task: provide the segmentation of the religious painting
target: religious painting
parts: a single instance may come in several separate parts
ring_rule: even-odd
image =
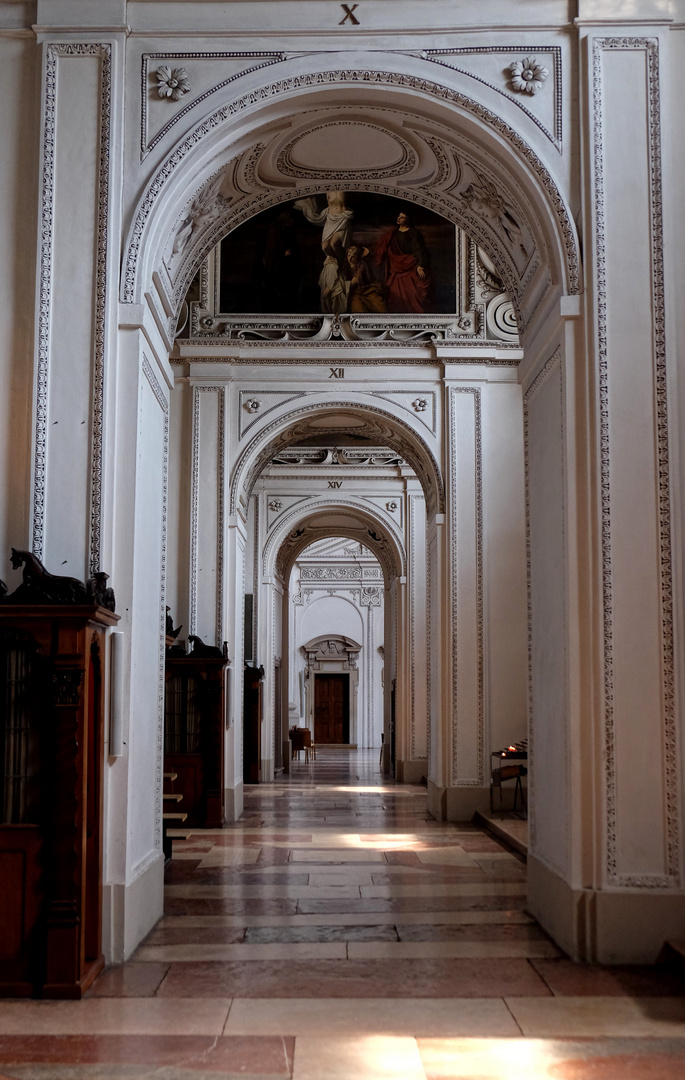
[[[286,315],[341,314],[391,315],[454,314],[456,309],[456,226],[430,210],[398,198],[373,193],[333,190],[267,209],[233,231],[221,241],[220,311],[224,314]]]

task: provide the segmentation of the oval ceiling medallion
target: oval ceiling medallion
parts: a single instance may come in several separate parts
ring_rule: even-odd
[[[359,418],[347,415],[328,415],[309,421],[308,428],[322,429],[326,430],[336,428],[346,429],[355,427],[366,427],[366,421]]]
[[[321,125],[295,137],[286,145],[278,156],[277,167],[285,175],[301,177],[337,177],[341,179],[367,179],[391,175],[403,175],[415,168],[417,159],[413,149],[400,137],[379,126],[353,121],[339,121]]]

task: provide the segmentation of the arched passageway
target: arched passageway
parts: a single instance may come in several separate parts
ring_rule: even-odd
[[[426,683],[426,651],[412,657],[408,627],[418,625],[420,640],[426,640],[425,557],[414,555],[410,571],[408,549],[416,546],[405,511],[411,497],[419,503],[419,531],[425,529],[425,496],[413,468],[388,444],[395,439],[390,421],[381,429],[376,414],[332,412],[330,405],[315,409],[313,421],[290,423],[282,436],[261,453],[262,471],[251,481],[246,528],[255,538],[245,546],[263,554],[246,579],[257,600],[252,602],[252,651],[265,668],[261,775],[269,780],[284,763],[283,750],[292,711],[315,736],[315,695],[326,682],[314,673],[328,667],[340,669],[346,719],[344,741],[364,746],[386,741],[385,769],[409,779],[409,773],[426,775],[427,700],[412,700],[406,688]],[[297,592],[290,591],[295,567],[313,545],[320,548],[324,540],[350,543],[370,556],[374,565],[365,569],[357,558],[325,556],[299,571]],[[345,634],[360,645],[341,660],[325,660],[320,648],[308,649],[331,634]],[[292,640],[297,626],[310,627],[300,641]],[[336,609],[340,622],[320,624],[321,611],[332,620]],[[386,435],[386,445],[379,445],[379,429]],[[407,673],[400,688],[398,670]]]
[[[680,402],[667,365],[679,336],[678,313],[666,303],[664,281],[680,282],[679,246],[668,191],[678,189],[668,87],[679,54],[663,47],[674,25],[645,10],[638,37],[615,4],[600,27],[552,3],[552,22],[535,39],[548,57],[529,93],[508,76],[517,65],[501,28],[455,26],[443,3],[438,26],[417,27],[421,43],[398,21],[389,29],[261,27],[258,50],[225,54],[234,12],[265,11],[264,5],[175,5],[171,29],[152,26],[164,5],[141,5],[116,3],[102,0],[112,20],[78,27],[59,2],[37,32],[17,9],[2,39],[18,77],[9,79],[18,161],[31,131],[40,154],[35,184],[19,182],[32,168],[14,168],[2,194],[15,231],[16,286],[2,302],[14,338],[4,353],[10,437],[2,444],[3,500],[24,547],[75,577],[105,568],[115,584],[123,636],[114,706],[117,738],[103,768],[104,950],[110,959],[125,956],[161,911],[165,605],[184,632],[229,655],[219,798],[224,823],[239,819],[243,804],[243,662],[263,664],[263,778],[275,770],[274,731],[290,704],[276,686],[278,607],[287,586],[274,554],[321,507],[362,514],[383,550],[397,550],[395,621],[398,779],[426,775],[432,816],[462,821],[488,801],[490,751],[531,734],[530,904],[573,956],[652,960],[683,915],[681,763],[678,731],[682,610],[679,565],[680,466],[669,426]],[[201,11],[206,40],[185,59],[191,75],[172,89],[150,65],[169,48],[186,49],[192,11]],[[378,480],[346,502],[352,476],[369,476],[363,449],[384,448],[398,459]],[[412,285],[399,305],[391,256],[414,259]],[[281,272],[293,251],[318,257],[315,274]],[[288,453],[318,449],[326,455],[294,463]],[[297,245],[278,244],[297,221]],[[382,18],[400,19],[398,5],[384,4]],[[339,436],[361,437],[355,457]],[[226,299],[226,279],[247,300]],[[290,298],[269,311],[263,297]],[[584,237],[583,266],[574,221]]]

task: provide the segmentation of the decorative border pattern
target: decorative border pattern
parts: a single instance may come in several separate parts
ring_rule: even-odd
[[[189,634],[197,634],[197,569],[199,534],[199,491],[200,453],[200,395],[204,393],[218,393],[217,403],[218,415],[217,476],[217,551],[215,644],[220,648],[224,637],[223,616],[224,572],[224,531],[225,517],[224,508],[225,494],[225,392],[223,386],[193,386],[193,407],[191,506],[190,592]]]
[[[416,597],[419,586],[418,577],[416,571],[415,542],[416,533],[415,528],[416,513],[415,504],[417,496],[411,493],[407,495],[408,505],[408,530],[407,545],[409,556],[409,635],[410,658],[409,667],[410,691],[410,760],[416,760],[416,673],[415,669],[416,659]]]
[[[217,575],[216,626],[216,646],[222,648],[225,633],[223,617],[224,603],[225,579],[224,541],[225,525],[225,403],[226,393],[224,387],[220,387],[218,403],[218,451],[217,474],[218,494],[217,517]]]
[[[276,349],[298,350],[298,356],[293,358],[269,355],[265,356],[242,356],[233,354],[220,357],[171,357],[169,362],[176,365],[193,364],[228,364],[257,366],[262,365],[295,365],[299,366],[312,365],[327,366],[330,360],[315,356],[308,356],[303,350],[303,342],[279,342]],[[346,356],[344,364],[363,366],[413,365],[422,364],[435,366],[436,358],[432,343],[420,342],[403,342],[401,347],[422,347],[431,354],[425,357],[381,356]],[[519,367],[520,359],[502,359],[473,357],[449,357],[448,362],[455,365],[473,365],[497,367]],[[469,350],[481,348],[499,351],[522,351],[521,346],[502,342],[468,340],[465,344],[457,339],[452,343],[455,348],[464,348],[466,344]],[[351,348],[359,350],[369,345],[369,342],[348,342],[333,340],[326,342],[315,342],[317,348],[328,347],[338,351]],[[251,347],[267,350],[272,346],[267,342],[259,341],[228,342],[227,349]],[[442,355],[437,358],[438,364],[443,359]]]
[[[421,54],[424,59],[439,64],[476,80],[487,86],[511,101],[522,110],[553,144],[558,151],[562,154],[562,65],[561,48],[557,46],[515,46],[488,46],[468,48],[426,50]],[[473,73],[460,68],[456,68],[440,59],[441,56],[456,55],[511,54],[516,52],[526,54],[552,54],[553,59],[554,129],[552,134],[536,116],[511,94]]]
[[[646,37],[606,37],[593,40],[593,68],[594,190],[596,214],[595,240],[596,246],[598,347],[600,383],[599,392],[601,447],[602,550],[603,584],[605,778],[607,833],[606,870],[610,884],[634,888],[673,888],[679,885],[680,850],[679,831],[677,736],[675,712],[671,530],[667,408],[661,150],[659,59],[659,39]],[[651,194],[652,288],[656,390],[657,449],[659,474],[659,507],[664,728],[664,751],[667,837],[667,873],[648,875],[618,874],[617,869],[617,826],[615,748],[612,576],[607,304],[602,88],[602,53],[611,50],[642,50],[646,52],[648,83],[649,136],[648,148]]]
[[[90,574],[100,570],[101,544],[105,336],[106,318],[108,218],[110,170],[110,135],[112,74],[111,45],[104,43],[51,44],[46,47],[41,193],[40,262],[37,367],[32,525],[32,552],[43,558],[46,482],[50,319],[52,304],[53,219],[54,215],[57,63],[59,57],[99,57],[101,61],[100,133],[99,154],[97,245],[95,274],[94,341],[92,401],[89,554]]]
[[[142,361],[142,369],[146,379],[164,415],[163,481],[162,486],[161,572],[160,593],[159,640],[157,755],[155,785],[155,847],[161,850],[162,838],[162,809],[165,697],[165,655],[166,591],[166,550],[167,528],[169,432],[169,404],[149,362],[144,355]]]
[[[432,749],[432,730],[434,721],[438,726],[438,720],[433,711],[433,685],[435,677],[432,673],[432,664],[433,658],[432,651],[434,634],[433,629],[433,623],[435,602],[433,594],[434,583],[437,578],[437,530],[430,537],[427,529],[426,552],[426,576],[427,584],[426,625],[426,658],[427,670],[426,674],[428,707],[427,718],[427,767],[428,779],[438,784],[441,778],[438,772],[433,772]],[[437,743],[438,747],[440,741],[438,737]]]
[[[529,844],[531,852],[536,853],[537,827],[534,777],[535,773],[535,733],[533,719],[533,618],[532,595],[532,552],[529,450],[529,403],[546,380],[561,361],[561,346],[559,345],[545,363],[523,396],[524,454],[524,471],[526,534],[527,631],[527,645],[528,667],[527,679],[528,699],[528,768],[529,772],[528,789]],[[563,380],[560,379],[561,400],[560,405],[562,449],[564,444],[564,401]],[[570,815],[567,815],[566,830],[570,829]],[[565,490],[562,485],[562,501],[565,501]],[[566,737],[566,723],[564,729]]]
[[[259,555],[259,549],[261,544],[260,513],[260,501],[259,496],[253,495],[254,515],[253,571],[253,598],[252,621],[252,657],[256,660],[257,653],[259,610],[258,598],[260,594]]]
[[[569,294],[578,293],[580,286],[580,265],[573,224],[557,186],[543,162],[521,136],[495,113],[464,94],[426,79],[384,71],[340,70],[321,72],[292,77],[265,85],[223,106],[197,126],[163,163],[144,194],[135,217],[127,244],[123,270],[121,296],[124,303],[134,302],[139,252],[148,218],[159,195],[176,168],[203,138],[228,119],[261,102],[271,100],[280,94],[316,87],[340,85],[383,85],[414,89],[419,93],[428,94],[466,110],[493,129],[522,155],[549,196],[565,247]]]
[[[236,595],[238,610],[238,622],[239,640],[234,642],[234,655],[244,659],[245,611],[244,597],[245,593],[245,576],[246,542],[244,537],[237,529],[236,534],[236,560],[240,562],[240,577],[238,583],[239,589]],[[235,694],[235,682],[238,686],[238,710],[234,725],[236,729],[234,736],[238,744],[238,771],[230,778],[231,788],[243,787],[244,765],[244,740],[240,718],[244,715],[244,680],[241,673],[241,666],[237,664],[232,670],[236,671],[235,679],[232,684],[232,689]]]
[[[143,53],[141,68],[141,124],[140,128],[141,162],[164,137],[175,124],[193,108],[240,77],[285,60],[287,54],[267,52],[223,52],[219,53],[197,52],[178,52],[166,53]],[[175,113],[163,128],[148,143],[147,138],[147,108],[150,89],[149,80],[149,61],[166,60],[242,59],[243,58],[260,58],[264,61],[247,68],[222,81],[189,102]]]
[[[458,558],[458,512],[456,494],[455,471],[451,469],[450,514],[451,603],[452,644],[452,748],[451,783],[458,787],[483,786],[485,782],[484,682],[483,560],[482,455],[481,406],[481,390],[477,387],[450,387],[449,430],[449,447],[457,446],[457,437],[455,411],[455,394],[468,394],[473,396],[474,412],[476,526],[476,603],[478,726],[478,754],[477,777],[472,780],[457,780],[458,748],[457,744],[458,714],[458,605],[457,580]]]

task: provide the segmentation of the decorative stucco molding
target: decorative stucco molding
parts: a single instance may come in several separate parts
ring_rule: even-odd
[[[192,90],[184,68],[172,68],[162,64],[155,72],[158,81],[156,89],[159,98],[176,101]]]
[[[528,56],[521,60],[512,62],[509,66],[511,86],[515,91],[535,95],[542,87],[549,75],[549,70],[541,64],[532,56]]]
[[[52,304],[53,246],[53,227],[56,169],[55,154],[57,77],[58,59],[64,57],[99,57],[101,62],[99,135],[99,160],[96,250],[92,394],[89,556],[90,574],[100,571],[101,545],[105,338],[106,318],[108,218],[110,167],[112,69],[112,50],[108,43],[52,43],[47,46],[43,106],[42,165],[40,205],[40,262],[34,458],[32,505],[32,550],[39,558],[43,558],[46,481],[50,331]]]
[[[507,55],[518,54],[550,56],[553,72],[554,114],[554,129],[550,132],[535,114],[525,107],[520,100],[516,100],[516,104],[555,146],[561,154],[563,148],[562,139],[563,130],[562,97],[562,54],[560,46],[512,46],[485,46],[473,48],[427,50],[421,55],[427,60],[437,63],[475,79],[511,100],[510,94],[465,68],[457,68],[440,57],[496,54]]]
[[[169,403],[148,359],[143,355],[142,362],[142,371],[164,415],[163,474],[162,485],[161,557],[160,605],[159,616],[159,652],[158,673],[156,763],[155,776],[155,848],[162,849],[162,800],[163,778],[165,699],[165,675],[164,670],[165,656],[166,594],[166,555],[168,499],[169,415]]]
[[[282,574],[290,562],[314,540],[322,539],[320,535],[315,534],[308,536],[306,530],[307,519],[332,507],[369,524],[373,524],[373,528],[367,528],[364,543],[382,566],[387,581],[406,575],[407,557],[403,538],[392,519],[381,520],[370,505],[360,499],[335,497],[314,499],[305,509],[299,504],[281,516],[277,530],[272,531],[263,548],[261,562],[263,575],[268,577],[272,571],[272,563],[276,563],[278,572]],[[339,536],[349,539],[349,532],[335,526],[326,530],[326,536]]]
[[[533,615],[532,592],[532,550],[529,451],[529,412],[530,404],[537,392],[555,370],[561,367],[561,347],[558,346],[542,367],[526,391],[523,398],[524,440],[524,470],[526,529],[527,632],[527,647],[528,669],[527,673],[528,709],[528,767],[529,771],[528,790],[529,847],[532,853],[539,857],[537,850],[537,826],[535,788],[535,719],[533,691]],[[565,417],[563,381],[560,374],[560,391],[559,414],[561,425],[560,436],[561,446],[564,447],[564,421]],[[546,852],[544,861],[552,863],[552,868],[563,874],[566,870]],[[568,850],[571,816],[567,813],[565,826]],[[567,739],[566,716],[560,719],[563,724],[565,744]],[[561,488],[562,503],[566,502],[563,482]]]
[[[472,395],[474,412],[475,490],[476,531],[475,542],[477,686],[477,775],[470,779],[458,778],[458,727],[459,723],[458,664],[458,614],[459,600],[457,587],[459,515],[456,472],[452,468],[450,491],[450,536],[452,651],[452,757],[451,766],[452,784],[461,787],[485,785],[484,647],[483,574],[483,514],[482,479],[481,389],[477,387],[459,387],[449,388],[449,447],[458,446],[458,437],[455,407],[456,394]]]
[[[567,287],[570,294],[578,292],[580,285],[580,263],[573,224],[562,197],[547,168],[525,140],[498,115],[462,93],[426,79],[388,71],[338,70],[296,76],[266,85],[226,104],[202,121],[175,149],[164,162],[149,185],[137,210],[128,240],[123,271],[121,295],[123,303],[133,303],[136,296],[139,254],[148,219],[159,196],[177,168],[201,141],[226,120],[277,96],[309,88],[358,85],[398,87],[434,97],[468,111],[510,144],[525,161],[546,193],[556,219],[566,256]],[[260,208],[251,204],[247,217],[251,216]],[[415,200],[422,198],[419,192],[413,192],[411,196]],[[398,194],[394,187],[389,193]],[[289,196],[280,195],[280,201]]]
[[[262,422],[265,416],[291,401],[306,396],[304,391],[291,393],[260,388],[258,392],[254,391],[239,391],[239,402],[242,407],[238,411],[238,437],[241,441],[252,427]],[[267,405],[269,398],[276,399],[273,405]]]
[[[233,516],[237,511],[241,488],[245,485],[248,495],[255,479],[266,463],[274,458],[280,448],[275,433],[279,430],[285,447],[287,440],[294,441],[293,426],[297,425],[302,434],[310,434],[303,420],[307,416],[332,410],[339,412],[350,409],[367,414],[370,420],[369,428],[376,433],[380,428],[387,444],[392,446],[414,469],[423,486],[429,513],[444,512],[444,486],[442,474],[436,458],[423,439],[410,425],[362,399],[361,395],[357,400],[346,399],[333,402],[319,402],[294,409],[286,416],[272,422],[260,430],[245,448],[234,468],[230,491],[229,513]],[[316,427],[318,435],[329,433],[324,427]],[[413,440],[420,442],[420,449],[414,447]],[[269,441],[266,437],[272,432],[275,436]],[[339,426],[330,430],[339,432]]]
[[[143,54],[141,64],[141,118],[140,131],[141,161],[163,139],[173,126],[199,104],[237,79],[252,72],[285,60],[285,54],[265,52],[158,52]],[[223,60],[240,59],[262,61],[251,65],[214,85],[206,91],[194,97],[181,109],[175,113],[152,139],[148,141],[148,97],[150,90],[150,65],[160,60],[165,61]]]
[[[680,873],[677,736],[675,710],[671,526],[667,404],[661,151],[659,43],[657,38],[623,36],[595,38],[592,45],[594,190],[597,293],[597,336],[600,382],[599,393],[601,444],[601,466],[604,668],[604,755],[606,802],[606,871],[609,884],[632,888],[678,888]],[[607,290],[606,265],[602,53],[611,50],[644,50],[647,63],[649,126],[648,154],[651,198],[652,296],[659,503],[661,592],[663,725],[667,849],[665,874],[645,875],[620,874],[617,869],[617,810],[614,690],[612,552]]]
[[[197,565],[199,537],[200,445],[201,413],[201,396],[204,392],[217,394],[218,425],[217,446],[217,470],[216,607],[215,644],[220,648],[224,638],[223,611],[224,597],[224,582],[225,478],[225,390],[223,386],[193,386],[193,423],[192,446],[190,576],[190,601],[189,634],[197,634],[197,607],[198,573]]]

